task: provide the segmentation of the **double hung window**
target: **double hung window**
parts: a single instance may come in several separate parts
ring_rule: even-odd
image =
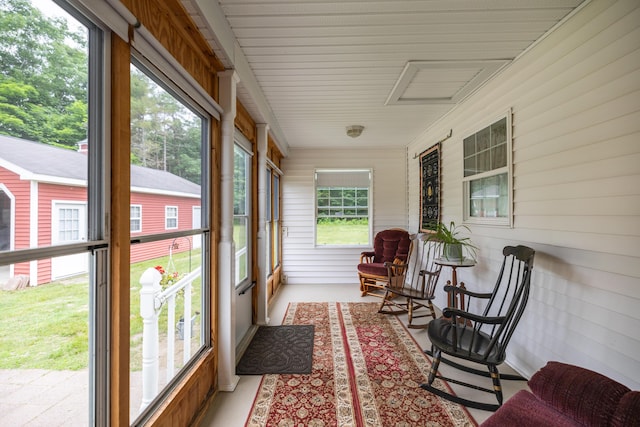
[[[371,233],[371,214],[370,210],[371,202],[371,170],[336,170],[318,169],[315,173],[315,194],[316,212],[315,242],[317,246],[328,245],[369,245]]]
[[[133,233],[142,232],[142,205],[131,205],[130,210],[130,232]]]
[[[165,227],[167,230],[174,229],[178,228],[178,206],[165,206]]]
[[[272,275],[280,263],[281,240],[280,237],[281,232],[280,209],[280,176],[278,171],[274,168],[268,167],[266,173],[266,207],[265,211],[267,250],[267,260],[268,276]]]
[[[464,175],[463,179],[465,203],[465,213],[464,218],[466,222],[475,223],[501,225],[511,225],[512,212],[511,145],[511,113],[503,117],[464,139],[463,143],[464,161]]]
[[[251,156],[250,151],[251,147],[250,142],[243,139],[242,143],[237,142],[234,146],[234,217],[233,232],[235,247],[235,283],[236,287],[247,286],[251,279],[249,274],[249,270],[251,263],[251,241],[250,237],[251,227],[250,217],[251,207]]]

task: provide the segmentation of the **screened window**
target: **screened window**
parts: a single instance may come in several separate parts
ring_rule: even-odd
[[[207,199],[209,154],[209,116],[176,87],[162,78],[162,73],[136,55],[131,66],[131,207],[141,206],[145,213],[145,233],[134,238],[131,245],[130,366],[131,387],[130,391],[131,421],[148,415],[159,402],[158,397],[167,394],[185,368],[209,345],[207,322],[209,310],[208,301],[208,218],[210,211]],[[157,370],[143,362],[144,358],[161,361]],[[179,218],[179,212],[186,213],[192,217]],[[146,350],[155,353],[142,355]]]
[[[511,142],[510,113],[508,115],[475,133],[463,139],[464,168],[465,220],[470,222],[509,225],[511,221]]]
[[[316,186],[315,192],[316,212],[316,245],[369,245],[371,232],[370,223],[371,170],[316,170],[315,176]]]
[[[266,210],[265,214],[266,226],[266,233],[267,267],[268,269],[267,276],[271,276],[280,264],[281,246],[281,234],[282,226],[280,216],[280,174],[275,167],[268,167],[266,174]]]
[[[132,233],[137,232],[142,232],[142,205],[131,205],[130,212],[130,230]]]
[[[64,9],[52,1],[0,1],[0,19],[2,30],[0,41],[0,149],[0,196],[0,312],[0,389],[10,390],[9,396],[30,395],[32,400],[47,399],[47,412],[37,412],[38,405],[10,405],[1,416],[7,424],[21,424],[19,420],[36,425],[106,425],[99,415],[107,412],[106,355],[96,349],[106,347],[108,338],[104,320],[109,301],[103,284],[107,283],[108,251],[104,228],[108,196],[104,186],[105,143],[102,106],[88,100],[105,99],[104,78],[104,33],[85,17],[70,8]],[[33,393],[33,390],[49,390],[56,373],[66,376],[64,388],[73,391],[73,399],[66,393]],[[39,372],[27,381],[17,381],[28,372]],[[31,177],[28,182],[14,179],[26,173]]]
[[[272,193],[272,208],[271,234],[272,238],[270,248],[272,253],[271,260],[272,260],[271,267],[273,272],[280,263],[280,238],[281,234],[280,232],[281,228],[280,213],[280,176],[274,172],[273,174]]]
[[[250,154],[237,144],[234,147],[234,222],[233,231],[236,254],[235,257],[235,281],[236,287],[242,286],[249,279],[250,257],[249,245],[250,245],[250,196],[251,172],[251,158]]]
[[[272,209],[273,205],[273,172],[271,168],[267,168],[266,175],[266,190],[265,188],[266,196],[265,218],[266,226],[265,231],[266,235],[267,259],[267,266],[269,270],[266,275],[269,276],[272,274],[274,269],[273,244],[274,239],[273,234],[273,213]]]

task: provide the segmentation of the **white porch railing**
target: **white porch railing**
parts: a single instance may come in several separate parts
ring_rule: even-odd
[[[159,341],[159,330],[158,323],[161,310],[166,305],[168,310],[167,316],[166,373],[167,383],[172,379],[176,371],[175,360],[176,295],[184,289],[184,310],[182,326],[183,350],[183,364],[187,363],[191,356],[192,321],[194,317],[191,312],[192,294],[192,282],[201,275],[201,267],[197,268],[163,291],[160,284],[162,276],[155,268],[149,268],[142,275],[140,279],[141,288],[140,293],[140,314],[143,320],[142,363],[142,398],[140,412],[158,395],[160,362]]]

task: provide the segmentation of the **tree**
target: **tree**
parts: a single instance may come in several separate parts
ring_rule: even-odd
[[[0,133],[40,142],[74,148],[77,142],[86,138],[87,130],[87,87],[88,63],[86,50],[87,32],[70,30],[66,20],[59,18],[47,18],[27,0],[0,0],[0,26],[3,30],[0,40]],[[51,7],[57,7],[52,2]]]
[[[0,42],[0,133],[49,144],[75,149],[78,142],[87,138],[88,109],[87,105],[88,81],[87,29],[71,30],[68,21],[62,18],[48,18],[27,0],[0,0],[0,27],[3,33]],[[131,162],[138,165],[168,171],[196,183],[201,183],[201,119],[176,98],[132,65],[131,72]],[[52,1],[50,7],[57,7]]]
[[[202,122],[200,117],[195,114],[170,93],[133,65],[131,71],[131,139],[132,163],[146,167],[167,171],[198,184],[201,183],[201,137]]]

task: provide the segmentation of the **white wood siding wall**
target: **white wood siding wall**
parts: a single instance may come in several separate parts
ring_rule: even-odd
[[[496,78],[408,146],[409,227],[413,229],[418,226],[419,181],[417,160],[412,157],[444,137],[453,128],[453,136],[442,144],[442,218],[462,223],[462,139],[508,109],[513,108],[514,162],[514,229],[471,225],[473,241],[480,247],[478,266],[459,272],[470,289],[489,289],[501,260],[501,247],[513,244],[529,245],[537,250],[529,306],[510,346],[508,362],[527,377],[550,360],[558,360],[583,366],[610,376],[634,389],[640,389],[640,185],[640,3],[636,0],[611,1],[593,0],[555,31],[507,68]],[[439,295],[437,306],[445,305],[444,295]],[[440,279],[450,277],[445,271]]]
[[[384,150],[325,150],[293,149],[288,157],[283,160],[282,194],[283,224],[283,270],[287,284],[349,284],[357,287],[358,282],[356,266],[359,260],[360,254],[366,248],[358,247],[314,247],[314,170],[320,168],[369,168],[373,170],[373,234],[387,228],[398,227],[407,228],[408,221],[406,180],[407,175],[404,149]]]

